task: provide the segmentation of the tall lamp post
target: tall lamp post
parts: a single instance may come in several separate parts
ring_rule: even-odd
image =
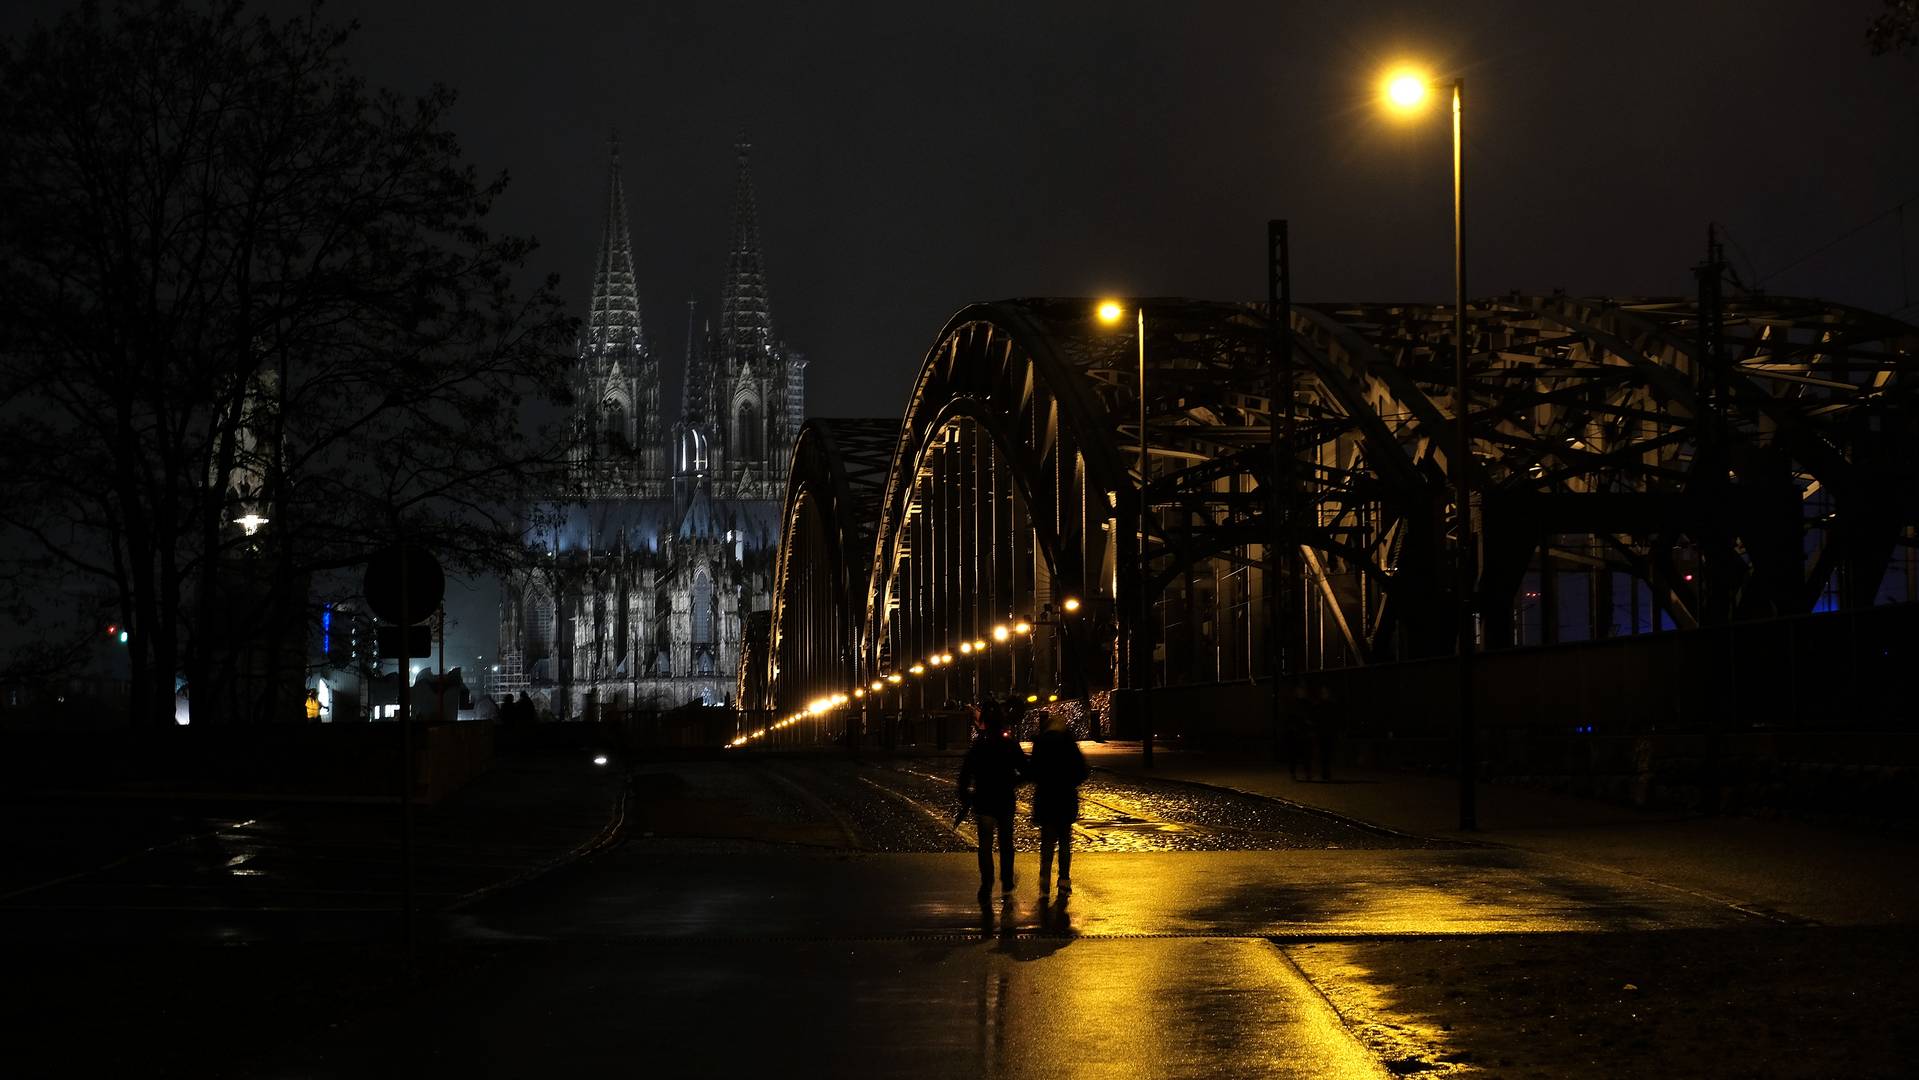
[[[1471,455],[1470,404],[1467,359],[1465,223],[1463,196],[1463,76],[1440,83],[1418,73],[1402,72],[1387,78],[1385,96],[1392,109],[1408,115],[1421,110],[1435,89],[1451,91],[1455,299],[1454,308],[1454,343],[1455,439],[1450,472],[1454,489],[1457,547],[1455,553],[1455,607],[1457,620],[1458,796],[1459,823],[1462,830],[1476,830],[1476,726],[1473,697],[1473,672],[1476,637],[1473,598],[1476,576],[1471,511]]]
[[[1148,601],[1145,595],[1148,573],[1146,542],[1148,517],[1147,494],[1150,465],[1147,420],[1146,377],[1146,336],[1143,304],[1136,304],[1135,311],[1138,375],[1137,385],[1138,423],[1137,457],[1140,481],[1135,508],[1137,547],[1133,569],[1136,581],[1133,607],[1135,620],[1127,646],[1129,677],[1139,684],[1134,687],[1141,716],[1143,768],[1152,768],[1154,751],[1153,728],[1146,683],[1150,680],[1138,676],[1142,670],[1150,670],[1150,659],[1143,665],[1136,654],[1147,613]],[[1107,300],[1097,306],[1096,315],[1102,323],[1113,327],[1122,321],[1126,309],[1117,301]]]

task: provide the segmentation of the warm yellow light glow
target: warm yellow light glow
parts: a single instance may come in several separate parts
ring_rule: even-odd
[[[986,646],[984,640],[976,639],[972,642],[972,646],[975,651],[983,650]]]
[[[869,687],[871,691],[877,692],[883,689],[883,682],[876,680],[871,683]]]
[[[1047,697],[1047,702],[1052,703],[1058,701],[1058,694],[1049,694]]]
[[[992,631],[992,636],[995,641],[1000,642],[1004,642],[1009,638],[1010,634],[1008,627],[1002,624],[994,627]]]
[[[916,676],[924,674],[926,669],[924,665],[916,663],[908,669],[910,673]]]
[[[1036,703],[1039,697],[1035,694],[1029,694],[1026,698],[1027,703]]]
[[[1081,601],[1075,597],[1066,597],[1062,604],[1063,610],[1069,613],[1078,611],[1081,606]]]
[[[1031,629],[1031,625],[1026,622],[1022,621],[1016,623],[1013,628],[1014,633],[1024,635],[1030,633]]]
[[[954,662],[954,656],[950,653],[941,653],[941,664],[950,664]]]
[[[1389,75],[1384,85],[1384,96],[1389,105],[1398,111],[1411,112],[1423,106],[1429,97],[1431,86],[1431,79],[1418,71],[1400,70]]]
[[[1110,325],[1118,324],[1125,315],[1125,309],[1120,303],[1114,300],[1104,300],[1096,307],[1096,315],[1101,322]]]
[[[959,647],[962,654],[970,654],[973,650],[973,645],[969,642],[963,642]]]
[[[866,691],[862,688],[855,688],[852,696],[856,699],[863,698]]]
[[[891,673],[886,676],[886,680],[890,683],[897,684],[903,681],[903,677],[898,673]]]

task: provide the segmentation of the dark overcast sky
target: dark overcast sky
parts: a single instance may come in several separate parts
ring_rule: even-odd
[[[1639,294],[1688,291],[1708,219],[1728,226],[1736,269],[1776,291],[1816,294],[1886,311],[1910,303],[1901,265],[1919,229],[1919,203],[1839,239],[1919,191],[1919,60],[1869,57],[1863,31],[1879,0],[1767,2],[1343,4],[1051,2],[935,6],[927,3],[335,2],[327,10],[364,24],[356,49],[373,81],[413,92],[440,80],[463,93],[454,124],[475,164],[514,176],[497,225],[541,238],[536,267],[561,273],[569,299],[583,306],[601,223],[607,132],[621,132],[645,315],[664,356],[682,355],[686,297],[715,301],[726,251],[735,131],[751,137],[775,321],[784,339],[809,356],[809,411],[823,415],[898,415],[913,370],[946,316],[967,301],[1016,295],[1122,293],[1252,299],[1264,293],[1264,220],[1292,219],[1299,297],[1442,299],[1450,294],[1449,157],[1442,112],[1410,127],[1379,118],[1375,78],[1395,58],[1427,58],[1436,74],[1467,77],[1471,277],[1476,294],[1515,290]],[[0,16],[9,31],[61,5],[28,0]]]
[[[1263,293],[1263,221],[1291,218],[1301,298],[1445,298],[1451,289],[1447,127],[1441,111],[1414,126],[1382,119],[1374,105],[1376,73],[1395,57],[1427,57],[1435,73],[1467,76],[1471,277],[1476,294],[1521,290],[1635,294],[1686,291],[1708,219],[1727,225],[1740,273],[1761,278],[1919,192],[1919,61],[1869,57],[1862,34],[1878,0],[1771,2],[1345,4],[1205,3],[990,4],[370,2],[336,1],[327,11],[363,22],[357,48],[372,79],[405,91],[444,81],[463,94],[454,122],[474,163],[513,176],[497,225],[541,239],[536,268],[561,273],[568,297],[583,305],[601,224],[607,133],[620,131],[646,317],[661,353],[676,361],[684,347],[685,299],[716,300],[727,240],[735,131],[751,137],[775,319],[785,340],[810,356],[809,411],[829,415],[896,415],[913,368],[946,316],[969,300],[1019,295],[1118,292],[1251,299]],[[1901,257],[1919,227],[1919,204],[1870,226],[1765,284],[1887,310],[1907,304]],[[61,5],[32,0],[0,18],[10,30]]]
[[[896,415],[913,369],[947,315],[969,300],[1018,295],[1120,292],[1248,299],[1264,293],[1263,222],[1291,218],[1301,298],[1441,298],[1450,294],[1449,160],[1443,113],[1411,127],[1378,116],[1374,78],[1392,58],[1418,55],[1468,79],[1469,233],[1474,292],[1668,293],[1688,290],[1708,219],[1726,224],[1742,274],[1764,276],[1919,191],[1919,62],[1868,56],[1863,31],[1878,2],[1451,3],[1447,5],[1223,3],[828,4],[463,2],[337,4],[365,23],[362,45],[376,77],[403,87],[437,78],[463,91],[457,123],[473,160],[515,176],[500,224],[541,237],[544,260],[582,301],[599,229],[607,131],[621,131],[646,317],[667,356],[683,350],[685,298],[715,300],[727,241],[734,131],[751,137],[775,318],[786,341],[809,354],[809,411],[829,415]],[[1901,243],[1919,235],[1918,204],[1903,239],[1894,216],[1766,283],[1885,310],[1902,305]]]

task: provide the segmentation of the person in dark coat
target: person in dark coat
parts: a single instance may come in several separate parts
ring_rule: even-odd
[[[1070,868],[1072,827],[1078,816],[1078,787],[1090,776],[1090,769],[1064,718],[1056,711],[1046,715],[1043,729],[1035,738],[1027,773],[1034,784],[1033,821],[1040,829],[1040,891],[1044,896],[1050,887],[1050,873],[1056,845],[1058,853],[1058,890],[1062,897],[1071,892]]]
[[[990,895],[993,878],[993,849],[997,842],[1000,858],[1000,879],[1004,893],[1011,893],[1015,886],[1013,829],[1017,788],[1026,770],[1026,757],[1007,722],[1007,713],[990,700],[982,706],[974,721],[974,737],[963,761],[958,782],[960,813],[973,812],[978,836],[978,862],[981,879],[979,894],[982,899]]]

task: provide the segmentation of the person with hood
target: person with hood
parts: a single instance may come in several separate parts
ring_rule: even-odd
[[[1040,831],[1040,890],[1042,897],[1047,893],[1055,848],[1058,853],[1058,890],[1062,898],[1071,892],[1070,866],[1072,830],[1078,815],[1078,787],[1090,776],[1090,769],[1062,714],[1056,710],[1046,713],[1042,730],[1036,735],[1027,773],[1034,784],[1033,821]]]
[[[993,850],[997,843],[1000,859],[1000,876],[1003,892],[1011,894],[1015,886],[1013,826],[1017,788],[1025,772],[1026,758],[1011,728],[1008,715],[998,703],[988,700],[974,714],[974,736],[964,758],[957,784],[961,818],[970,810],[974,814],[978,840],[978,862],[981,879],[979,895],[983,900],[990,895],[993,878]]]

